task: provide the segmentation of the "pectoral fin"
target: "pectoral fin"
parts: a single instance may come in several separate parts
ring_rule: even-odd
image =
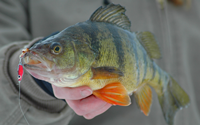
[[[144,85],[146,86],[143,86],[140,88],[135,92],[134,93],[135,99],[137,103],[140,108],[140,109],[147,117],[148,115],[149,114],[152,102],[152,93],[151,89],[148,85]]]
[[[99,98],[109,103],[114,105],[127,106],[131,104],[130,98],[125,88],[121,83],[117,82],[113,83],[107,85],[103,88],[102,89],[93,91],[93,94]]]
[[[94,76],[90,79],[104,79],[117,78],[123,76],[123,73],[118,69],[114,67],[101,67],[93,68],[94,67],[91,68],[93,75]]]

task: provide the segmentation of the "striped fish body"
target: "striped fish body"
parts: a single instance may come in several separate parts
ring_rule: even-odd
[[[114,67],[118,69],[123,73],[123,77],[108,79],[91,79],[93,74],[90,69],[86,74],[82,76],[82,79],[80,79],[74,84],[70,85],[70,87],[75,87],[83,85],[88,85],[94,90],[99,89],[110,83],[117,82],[122,83],[127,90],[130,95],[134,91],[136,91],[138,87],[142,85],[142,83],[149,81],[155,76],[155,72],[158,72],[156,64],[150,58],[144,48],[140,43],[136,36],[136,34],[111,24],[102,22],[94,22],[88,21],[83,23],[79,23],[72,27],[68,29],[70,33],[74,34],[78,34],[80,39],[82,39],[78,41],[83,41],[89,44],[94,52],[96,56],[91,66],[91,67],[95,68],[100,67]],[[77,51],[79,50],[81,49],[77,49]]]
[[[23,52],[23,58],[24,66],[31,75],[39,79],[43,80],[60,87],[71,87],[88,86],[93,90],[93,94],[105,101],[114,105],[128,106],[131,103],[129,95],[133,93],[137,104],[140,109],[145,115],[149,114],[152,101],[152,94],[151,87],[155,89],[163,112],[164,117],[168,125],[173,125],[173,121],[176,111],[188,105],[189,103],[189,97],[171,76],[157,66],[153,60],[161,57],[159,48],[152,33],[148,32],[130,32],[130,22],[127,16],[124,14],[125,10],[122,6],[111,4],[107,6],[98,8],[91,16],[89,20],[69,27],[58,33],[50,37],[37,42],[26,49],[27,51]]]

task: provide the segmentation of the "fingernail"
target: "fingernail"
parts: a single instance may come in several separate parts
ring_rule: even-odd
[[[81,93],[83,97],[84,97],[88,96],[92,94],[92,91],[90,89],[86,89],[81,92]]]

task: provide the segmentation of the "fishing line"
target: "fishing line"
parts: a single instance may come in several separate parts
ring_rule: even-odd
[[[164,15],[166,19],[166,40],[167,42],[165,43],[168,43],[169,51],[168,50],[169,54],[168,64],[169,62],[169,64],[173,64],[172,60],[173,62],[173,56],[172,51],[173,53],[172,46],[171,33],[169,21],[168,6],[166,0],[163,1],[165,1],[164,4]],[[173,73],[172,66],[168,65],[167,69],[169,69],[169,72],[172,73]]]
[[[167,38],[169,45],[170,53],[170,57],[172,57],[172,50],[171,52],[172,48],[172,44],[171,37],[171,33],[169,21],[168,7],[166,0],[165,0],[164,5],[164,11],[166,19],[166,23],[167,31],[166,31],[168,35],[167,34]]]
[[[28,125],[30,125],[22,109],[21,104],[20,95],[21,97],[20,90],[20,81],[18,85],[19,85],[19,106],[23,116]]]
[[[21,88],[20,83],[23,75],[23,71],[22,70],[22,75],[19,75],[20,69],[20,67],[21,65],[23,69],[23,65],[21,59],[23,57],[20,57],[18,69],[18,78],[19,82],[18,80],[19,90],[19,106],[23,116],[27,124],[30,125],[22,109],[21,104],[21,98],[20,100],[21,96]]]
[[[161,36],[162,42],[159,42],[161,46],[162,44],[165,51],[165,45],[164,45],[166,41],[167,40],[163,37],[165,37],[164,33],[165,35],[165,30],[164,23],[162,19],[162,15],[161,11],[164,7],[163,8],[163,3],[161,2],[160,4],[160,1],[156,0],[157,9],[159,18],[159,20],[161,27],[161,32],[162,38]],[[162,61],[163,66],[165,66],[165,61]]]
[[[156,4],[157,2],[157,7],[159,15],[160,25],[161,23],[161,30],[163,42],[162,41],[163,45],[164,52],[168,52],[169,56],[169,59],[167,61],[173,61],[172,60],[172,49],[171,34],[169,21],[168,8],[166,0],[161,0],[162,2],[162,5],[160,5],[161,3],[160,4],[157,0]],[[166,67],[165,63],[166,61],[165,61],[163,61],[164,65],[165,69]],[[169,50],[166,51],[166,48],[169,47]],[[170,65],[171,62],[169,62]],[[169,69],[169,67],[166,68]],[[171,69],[170,70],[171,72]]]

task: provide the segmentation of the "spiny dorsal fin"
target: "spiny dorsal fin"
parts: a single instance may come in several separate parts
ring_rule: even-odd
[[[104,7],[102,7],[102,6],[97,9],[91,16],[89,20],[92,21],[101,22],[105,22],[109,23],[114,24],[122,28],[130,31],[131,22],[130,22],[128,18],[125,14],[125,8],[118,4],[119,5],[112,4],[110,4]]]
[[[155,39],[153,34],[151,32],[147,31],[143,32],[136,32],[136,36],[139,41],[143,46],[147,52],[150,58],[155,59],[157,59],[161,57],[161,53],[160,52],[159,47]]]

